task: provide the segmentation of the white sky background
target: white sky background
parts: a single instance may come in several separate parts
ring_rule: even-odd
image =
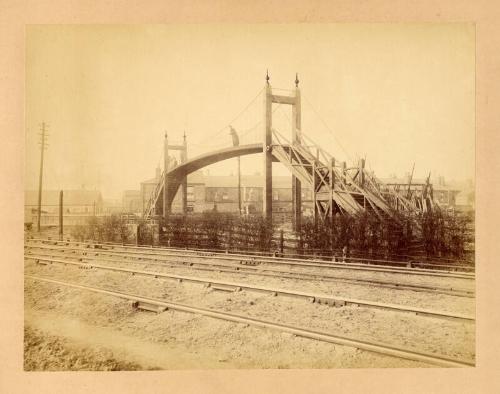
[[[25,188],[36,189],[38,184],[39,158],[38,134],[41,121],[49,123],[49,143],[44,166],[44,189],[99,188],[106,198],[119,198],[124,189],[138,189],[140,182],[153,176],[162,154],[164,130],[168,130],[170,143],[181,143],[183,130],[187,133],[189,158],[232,143],[226,127],[264,87],[267,68],[274,88],[292,89],[298,71],[302,96],[302,130],[341,161],[366,156],[368,166],[380,177],[409,172],[415,161],[415,176],[424,177],[431,171],[448,179],[474,178],[474,129],[475,117],[474,26],[470,24],[414,24],[234,25],[213,25],[89,26],[31,26],[27,28],[26,75],[26,157]],[[263,105],[261,96],[232,124],[241,134],[263,119]],[[283,105],[274,114],[273,125],[289,137],[290,109]],[[261,156],[242,157],[242,172],[250,174],[262,170]],[[236,171],[236,158],[210,167],[210,173],[226,175]],[[262,134],[262,124],[242,137],[241,143],[257,142]],[[334,134],[325,127],[309,103],[322,117]],[[275,165],[275,174],[286,174],[285,170]]]

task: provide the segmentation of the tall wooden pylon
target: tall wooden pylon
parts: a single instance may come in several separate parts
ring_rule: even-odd
[[[183,177],[183,178],[181,186],[182,194],[182,211],[185,216],[187,213],[187,175]],[[184,131],[183,140],[183,150],[181,150],[181,164],[184,164],[187,160],[187,141],[186,134]]]
[[[168,202],[168,177],[167,175],[169,167],[169,154],[168,135],[165,131],[164,146],[164,166],[163,189],[163,202],[162,206],[163,208],[162,213],[164,218],[167,219],[170,209]]]
[[[292,103],[292,143],[301,143],[301,97],[300,95],[298,75],[296,73],[295,88],[295,100],[293,105]],[[300,230],[302,214],[302,200],[301,183],[299,179],[292,174],[292,203],[293,217],[292,221],[294,230],[296,231]]]
[[[168,172],[173,169],[173,166],[178,165],[177,161],[174,159],[173,163],[170,162],[169,151],[180,151],[180,164],[185,164],[187,161],[187,139],[185,131],[183,137],[183,142],[181,145],[177,144],[169,144],[167,133],[165,131],[164,148],[164,169],[162,189],[163,196],[162,205],[162,214],[165,219],[167,219],[171,212],[172,208],[172,201],[175,196],[169,196],[168,190],[169,190],[169,180]],[[184,175],[181,181],[181,186],[180,190],[181,194],[181,202],[183,214],[187,214],[187,175]]]
[[[270,222],[272,222],[272,164],[273,160],[272,151],[272,105],[273,101],[272,90],[269,81],[269,76],[266,71],[266,81],[264,99],[264,119],[263,142],[264,185],[263,186],[263,213],[265,218]]]
[[[266,72],[266,81],[264,99],[264,117],[263,140],[263,154],[264,174],[263,197],[263,210],[264,216],[267,220],[272,221],[272,164],[273,160],[272,147],[272,103],[292,105],[292,143],[301,144],[301,103],[298,75],[296,74],[294,95],[274,95],[269,81],[269,76]],[[294,229],[300,228],[301,224],[302,199],[301,192],[301,181],[292,175],[293,223]]]

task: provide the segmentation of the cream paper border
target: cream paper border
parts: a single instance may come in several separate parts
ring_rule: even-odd
[[[1,173],[2,177],[0,235],[2,265],[0,293],[0,393],[7,393],[211,393],[282,393],[287,392],[320,393],[500,393],[500,324],[499,309],[500,267],[497,230],[500,217],[496,206],[499,163],[497,157],[498,148],[500,59],[500,5],[494,1],[375,1],[278,1],[274,0],[122,1],[117,0],[99,1],[68,0],[14,1],[0,0],[0,79]],[[30,24],[139,24],[162,23],[293,23],[368,22],[474,22],[476,27],[476,196],[477,218],[476,224],[477,276],[477,367],[465,369],[439,369],[273,370],[205,370],[133,372],[23,372],[23,180],[24,146],[24,67],[25,25]]]

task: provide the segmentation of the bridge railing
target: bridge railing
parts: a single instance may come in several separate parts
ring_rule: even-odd
[[[160,177],[160,179],[155,188],[151,193],[147,204],[146,203],[146,208],[143,214],[143,218],[147,218],[151,215],[151,211],[154,210],[158,196],[161,190],[161,186],[165,175],[165,171],[163,171]]]

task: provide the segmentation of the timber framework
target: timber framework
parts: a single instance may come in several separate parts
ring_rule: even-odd
[[[395,218],[397,212],[406,212],[410,214],[419,214],[433,209],[433,189],[429,176],[424,183],[412,184],[410,179],[408,183],[382,183],[372,171],[366,171],[364,158],[350,166],[344,161],[340,161],[307,136],[301,125],[301,98],[298,75],[296,75],[294,88],[290,94],[275,94],[271,85],[267,72],[264,90],[262,140],[258,143],[234,146],[209,152],[188,160],[186,134],[181,145],[170,145],[166,133],[164,142],[165,156],[164,168],[159,181],[152,193],[142,216],[147,219],[157,216],[168,217],[174,197],[181,187],[183,212],[187,213],[187,175],[209,165],[228,159],[253,154],[261,154],[263,169],[263,214],[268,220],[272,220],[272,188],[272,162],[282,163],[292,174],[292,195],[293,225],[295,229],[300,227],[302,216],[301,190],[304,185],[312,190],[314,220],[325,222],[332,220],[336,214],[354,214],[362,212],[368,212],[382,219]],[[273,104],[290,105],[292,109],[292,132],[289,139],[273,127]],[[169,163],[168,155],[169,150],[181,150],[181,163]]]

